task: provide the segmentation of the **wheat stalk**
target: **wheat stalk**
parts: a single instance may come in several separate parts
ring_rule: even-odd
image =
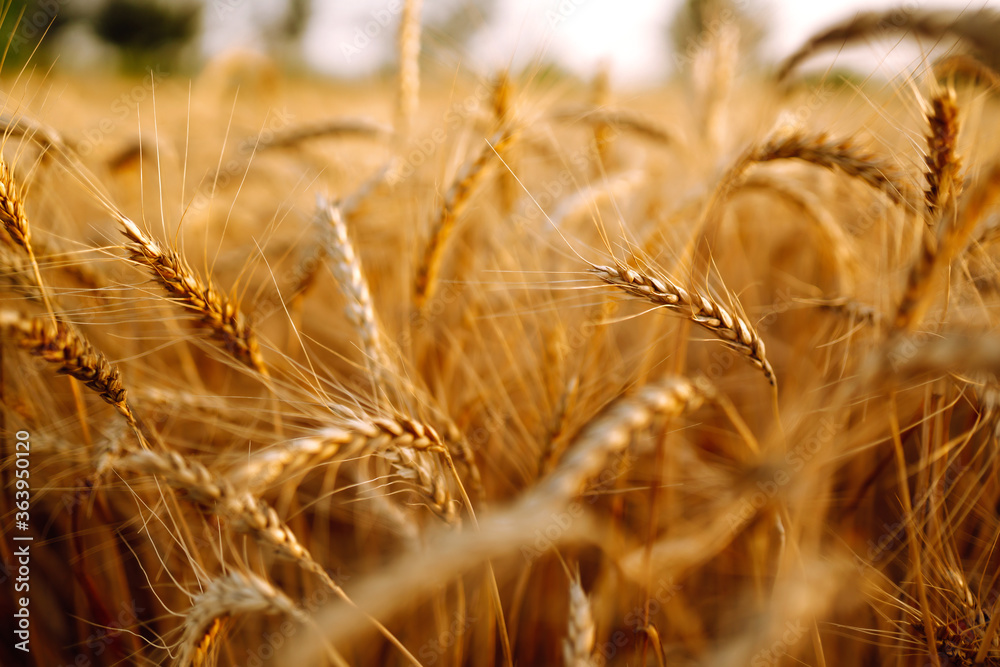
[[[120,214],[115,214],[124,234],[130,242],[128,248],[134,261],[146,267],[171,297],[198,315],[201,322],[234,358],[266,376],[267,369],[255,335],[238,306],[217,291],[210,280],[204,281],[194,272],[178,252],[161,247],[155,240],[141,230],[128,218]]]
[[[592,265],[590,272],[606,283],[614,286],[625,293],[676,312],[709,331],[729,347],[743,355],[753,365],[762,371],[770,384],[776,384],[773,368],[767,359],[763,342],[754,328],[744,316],[720,303],[717,299],[698,291],[684,289],[667,278],[648,275],[623,265],[613,266]]]
[[[961,252],[982,218],[995,204],[1000,197],[1000,163],[995,163],[976,185],[959,209],[954,221],[945,220],[938,229],[936,242],[928,231],[924,231],[920,254],[911,266],[904,292],[897,309],[894,321],[894,331],[908,330],[920,323],[929,308],[936,293],[933,288],[943,267],[947,267]]]

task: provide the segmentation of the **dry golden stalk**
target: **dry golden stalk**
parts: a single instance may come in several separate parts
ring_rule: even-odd
[[[608,123],[600,120],[593,124],[594,145],[600,162],[594,165],[593,170],[598,177],[605,170],[610,170],[614,168],[612,153],[614,133]],[[610,88],[610,70],[606,60],[599,65],[591,82],[590,97],[590,103],[594,108],[599,109],[606,107],[610,104],[611,97]]]
[[[235,615],[256,613],[285,615],[304,625],[308,622],[308,617],[291,599],[268,582],[253,574],[234,571],[210,581],[202,592],[193,598],[192,604],[184,616],[183,633],[180,644],[180,651],[173,664],[179,667],[186,667],[194,662],[197,653],[207,650],[203,641],[216,625],[216,621]]]
[[[986,212],[993,207],[1000,196],[1000,163],[994,163],[990,170],[976,185],[959,208],[955,221],[944,221],[938,228],[936,240],[925,230],[920,254],[911,266],[906,287],[895,316],[894,330],[908,330],[920,323],[937,293],[933,288],[941,269],[947,267],[960,254]]]
[[[360,336],[361,348],[370,372],[378,375],[379,369],[388,364],[381,338],[380,327],[375,313],[367,280],[348,234],[344,218],[338,205],[320,199],[318,203],[318,222],[321,226],[325,251],[332,261],[332,270],[341,291],[347,301],[346,315]]]
[[[134,261],[147,267],[172,298],[198,315],[201,322],[235,359],[265,375],[268,372],[255,335],[237,304],[217,291],[210,280],[204,281],[193,271],[182,256],[175,251],[164,248],[123,215],[117,214],[117,218],[122,227],[122,232],[131,243],[128,247]]]
[[[430,237],[417,270],[415,282],[415,304],[419,310],[433,297],[446,246],[460,214],[483,178],[487,167],[496,153],[502,152],[512,141],[513,136],[509,130],[502,130],[490,138],[487,143],[474,160],[463,165],[445,195],[441,211],[431,230]]]
[[[559,460],[567,443],[566,422],[571,404],[575,402],[579,388],[579,375],[574,375],[569,381],[559,396],[555,411],[552,417],[545,444],[539,460],[539,474],[547,474]]]
[[[596,633],[590,601],[585,593],[581,584],[578,568],[570,579],[569,592],[569,612],[567,636],[563,641],[563,654],[565,667],[590,667],[594,664],[593,656]]]
[[[492,97],[495,122],[498,127],[505,127],[511,124],[514,116],[512,86],[509,76],[509,71],[505,69],[498,74],[494,82]],[[503,151],[499,156],[512,168],[501,170],[499,176],[499,185],[504,212],[508,212],[513,209],[520,190],[517,181],[512,172],[517,173],[509,151]]]
[[[630,295],[667,308],[676,312],[711,332],[727,346],[746,357],[754,366],[762,370],[769,383],[776,384],[773,368],[766,357],[764,344],[750,322],[740,313],[722,304],[715,298],[700,292],[686,290],[665,277],[650,276],[623,265],[614,267],[593,265],[590,272],[606,283],[614,286]],[[730,294],[730,298],[735,304],[735,297]]]
[[[955,151],[959,130],[957,105],[954,91],[949,88],[931,99],[932,110],[927,116],[930,132],[927,137],[928,153],[925,159],[928,169],[925,175],[928,185],[925,196],[928,213],[933,217],[936,212],[946,210],[950,200],[959,196],[961,183],[959,173],[961,162]]]
[[[0,310],[0,327],[5,337],[10,337],[22,348],[50,363],[60,364],[58,372],[70,375],[94,391],[104,400],[115,407],[128,421],[130,425],[136,426],[136,419],[127,402],[127,394],[117,367],[109,363],[104,355],[93,348],[83,335],[70,324],[48,318],[30,318],[16,311]]]
[[[398,36],[398,45],[399,63],[396,120],[397,146],[405,146],[409,139],[419,106],[419,63],[421,31],[420,17],[422,0],[404,0],[402,15]]]

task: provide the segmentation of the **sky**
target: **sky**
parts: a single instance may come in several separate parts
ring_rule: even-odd
[[[536,62],[541,53],[577,74],[592,73],[597,64],[607,61],[615,81],[640,84],[663,78],[673,63],[662,37],[681,0],[497,0],[495,16],[479,27],[468,51],[462,50],[462,65],[485,74],[511,63],[516,67]],[[303,42],[305,60],[315,69],[337,76],[366,76],[391,59],[401,0],[318,1],[314,2],[314,13]],[[822,3],[803,0],[737,0],[771,28],[763,47],[765,56],[776,60],[790,53],[813,33],[835,21],[849,18],[858,11],[901,7],[974,9],[989,6],[1000,9],[1000,0],[831,0]],[[260,41],[253,26],[255,17],[268,16],[283,4],[267,0],[206,0],[204,51],[208,55],[233,47],[251,47]],[[828,65],[834,56],[868,63],[890,56],[883,66],[894,73],[920,54],[916,47],[887,44],[857,47],[841,57],[831,53],[823,63]],[[449,0],[425,0],[424,13],[432,13],[453,2]],[[448,36],[426,35],[447,47]]]

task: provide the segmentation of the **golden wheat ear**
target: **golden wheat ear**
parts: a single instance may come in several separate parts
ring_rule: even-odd
[[[959,132],[958,107],[954,91],[949,88],[931,97],[931,109],[927,115],[929,130],[927,137],[928,152],[924,159],[928,169],[925,173],[927,184],[925,199],[929,220],[932,221],[938,211],[947,209],[950,201],[961,195],[961,161],[955,152]]]
[[[117,219],[122,229],[122,233],[129,241],[127,247],[134,262],[146,268],[174,300],[198,317],[199,321],[212,335],[235,359],[266,376],[268,371],[255,333],[237,304],[216,290],[211,278],[204,280],[196,274],[181,254],[162,246],[127,217],[118,214]]]
[[[594,265],[590,270],[597,278],[629,295],[663,307],[676,313],[709,331],[729,347],[743,356],[754,366],[762,371],[770,384],[775,385],[776,381],[773,368],[767,358],[764,343],[751,323],[742,315],[726,306],[710,295],[694,289],[685,289],[664,277],[652,276],[622,265],[615,267]]]
[[[347,301],[346,313],[348,319],[357,331],[366,364],[372,376],[379,376],[388,362],[382,342],[381,330],[372,301],[370,290],[360,260],[354,250],[340,206],[320,198],[317,202],[317,222],[320,226],[326,256],[331,259],[331,267],[339,288]]]
[[[590,600],[584,590],[580,580],[579,568],[577,567],[570,578],[569,585],[569,612],[566,638],[563,641],[563,658],[565,667],[593,667],[594,663],[593,658],[596,632]]]
[[[796,159],[828,169],[839,171],[863,182],[874,189],[880,191],[897,204],[908,205],[912,199],[911,188],[906,184],[900,171],[894,164],[863,147],[850,137],[841,139],[830,138],[826,133],[781,132],[749,153],[744,162],[736,170],[737,174],[750,164],[791,159]]]
[[[193,597],[191,606],[184,615],[183,633],[180,643],[180,651],[172,664],[176,667],[186,667],[197,664],[205,664],[204,658],[212,652],[213,639],[220,629],[218,624],[229,617],[253,614],[284,615],[303,625],[308,624],[308,616],[286,595],[256,574],[233,571],[208,581],[202,592]],[[212,661],[207,664],[216,664]]]
[[[59,365],[58,372],[66,374],[81,382],[118,410],[132,426],[137,426],[136,418],[127,401],[127,393],[118,368],[108,362],[104,354],[96,350],[78,330],[70,324],[45,317],[31,318],[12,310],[0,310],[0,326],[5,338],[11,339],[16,345],[49,363]]]

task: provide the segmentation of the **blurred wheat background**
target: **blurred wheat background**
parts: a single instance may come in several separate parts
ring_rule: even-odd
[[[1000,369],[998,241],[1000,237],[1000,13],[911,4],[854,14],[794,40],[798,48],[776,63],[765,58],[775,27],[751,2],[720,0],[684,2],[663,26],[673,68],[655,84],[625,85],[609,63],[582,74],[539,53],[483,71],[462,61],[496,5],[389,1],[329,48],[347,56],[376,42],[388,56],[381,68],[354,80],[319,74],[309,63],[304,36],[321,3],[291,2],[263,22],[261,48],[200,56],[195,38],[207,20],[251,11],[241,3],[39,2],[6,5],[0,181],[0,563],[0,665],[59,665],[1000,665]],[[554,30],[571,19],[579,2],[548,9]],[[889,75],[873,46],[906,59]]]

